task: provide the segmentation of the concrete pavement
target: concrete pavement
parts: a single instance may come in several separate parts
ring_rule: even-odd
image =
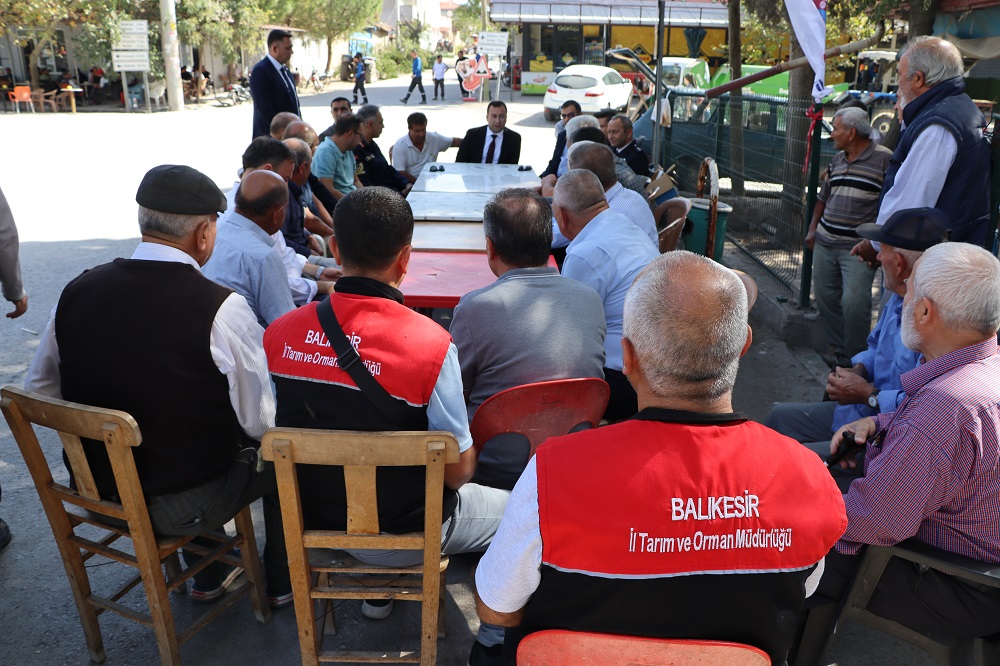
[[[22,261],[29,298],[29,312],[19,320],[0,319],[0,385],[21,383],[42,331],[64,285],[84,269],[131,253],[137,241],[134,193],[145,170],[167,161],[201,168],[226,189],[232,184],[240,155],[250,139],[251,107],[215,108],[208,103],[184,114],[40,114],[0,115],[6,160],[0,161],[0,184],[11,203],[22,237]],[[5,422],[0,422],[0,483],[4,491],[0,512],[14,533],[12,544],[0,554],[0,666],[30,664],[86,664],[88,660],[83,634],[51,532],[23,462]],[[811,350],[790,348],[756,320],[754,344],[741,364],[735,398],[736,409],[762,421],[774,401],[819,399],[825,369]],[[237,605],[183,648],[187,664],[293,664],[299,660],[293,609],[277,610],[270,625],[258,625],[247,603]],[[468,128],[485,123],[485,105],[458,102],[457,83],[449,81],[447,104],[403,107],[397,102],[409,80],[402,78],[369,85],[371,102],[385,104],[386,130],[379,142],[384,152],[405,130],[405,116],[418,108],[429,115],[431,131],[460,135]],[[339,634],[331,644],[357,648],[395,645],[418,635],[419,617],[417,605],[400,603],[388,621],[374,622],[360,616],[357,602],[343,602],[338,607]],[[440,664],[464,664],[478,624],[473,607],[470,582],[475,557],[455,557],[448,573],[448,639],[440,643]],[[848,626],[837,638],[826,663],[869,665],[932,664],[922,652],[867,629]],[[109,664],[146,664],[158,661],[152,631],[105,613],[101,620]],[[508,124],[524,135],[522,161],[541,171],[550,156],[554,137],[551,124],[541,118],[540,98],[514,98]],[[302,99],[305,119],[321,130],[329,123],[328,101],[350,89],[346,84],[336,84],[332,91]],[[95,563],[91,570],[97,585],[106,588],[123,577],[119,567]],[[47,432],[41,439],[54,470],[64,478],[57,439]],[[193,608],[188,597],[174,597],[174,610],[183,621]],[[141,609],[143,596],[133,592],[125,599]],[[254,514],[260,540],[264,539],[259,505]],[[738,256],[727,254],[727,262],[740,262]]]

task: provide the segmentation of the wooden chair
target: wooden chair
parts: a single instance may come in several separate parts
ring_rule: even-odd
[[[690,200],[682,197],[675,197],[655,207],[654,217],[658,231],[660,252],[663,253],[675,250],[682,234],[687,214],[691,211],[692,204]]]
[[[141,437],[136,421],[126,413],[47,398],[8,385],[0,391],[0,406],[26,462],[55,537],[83,627],[92,661],[103,664],[105,656],[98,616],[107,609],[154,629],[162,664],[181,664],[180,645],[246,594],[250,595],[257,620],[267,622],[270,618],[249,507],[236,514],[237,535],[225,539],[206,533],[219,544],[209,549],[190,543],[191,537],[156,538],[152,531],[144,497],[137,475],[132,448],[140,445]],[[216,560],[245,568],[247,581],[215,604],[180,634],[176,631],[168,593],[184,593],[187,580]],[[100,596],[92,590],[85,564],[94,554],[139,569],[137,574],[108,596]],[[105,442],[121,501],[100,497],[80,438]],[[57,430],[78,489],[55,482],[32,425]],[[150,613],[146,614],[118,602],[140,582],[144,587]],[[176,552],[183,547],[204,555],[197,565],[182,572]],[[101,522],[100,515],[126,522],[125,528],[111,527]],[[115,546],[116,540],[130,538],[134,554]],[[236,546],[241,546],[241,560],[227,554]]]
[[[651,638],[561,630],[546,630],[530,634],[521,641],[518,647],[516,663],[520,666],[576,666],[580,664],[599,664],[607,666],[770,666],[771,660],[766,653],[755,647],[731,642],[700,640]]]
[[[503,433],[518,433],[527,438],[530,444],[529,459],[539,445],[549,437],[567,434],[578,425],[586,423],[593,427],[598,425],[606,409],[610,393],[608,385],[604,380],[593,378],[580,378],[539,382],[511,388],[496,394],[482,403],[475,414],[470,427],[475,449],[479,453],[490,438]]]
[[[21,104],[27,104],[29,109],[33,112],[35,112],[35,108],[33,103],[32,92],[30,86],[15,86],[12,91],[8,92],[8,98],[14,105],[15,111],[19,113]]]
[[[50,107],[52,112],[57,112],[58,109],[55,97],[58,93],[58,90],[53,90],[46,93],[43,89],[31,90],[31,99],[34,106],[44,112],[46,105]]]
[[[458,444],[451,432],[357,432],[283,428],[271,428],[262,439],[262,456],[275,464],[303,664],[323,662],[378,662],[436,664],[437,639],[444,627],[444,573],[449,560],[440,554],[444,473],[445,465],[459,461]],[[396,652],[354,652],[321,649],[323,633],[336,633],[333,599],[396,599],[422,602],[420,651]],[[426,466],[424,532],[397,535],[380,533],[376,492],[376,467]],[[301,464],[343,466],[348,510],[346,531],[305,530],[296,467]],[[316,549],[393,549],[423,551],[423,565],[395,568],[366,565],[343,553],[330,554]],[[317,631],[315,602],[325,609],[323,631]]]
[[[1000,565],[983,563],[964,556],[941,550],[914,540],[910,540],[893,546],[867,546],[860,565],[836,621],[837,625],[846,620],[859,621],[922,649],[944,666],[957,665],[981,666],[1000,663],[1000,647],[994,639],[964,638],[928,635],[877,615],[866,608],[889,561],[895,557],[953,576],[974,584],[1000,589]],[[811,609],[794,663],[798,666],[818,663],[833,637],[829,630],[833,616],[837,615],[837,605],[831,604]]]

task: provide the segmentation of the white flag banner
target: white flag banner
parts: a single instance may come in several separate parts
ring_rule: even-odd
[[[824,55],[826,48],[826,16],[827,0],[784,0],[797,39],[815,74],[812,95],[817,103],[833,91],[825,86],[825,60]]]

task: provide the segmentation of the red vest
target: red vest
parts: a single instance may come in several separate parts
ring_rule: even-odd
[[[543,546],[542,562],[565,571],[590,572],[604,576],[657,577],[695,573],[778,572],[805,569],[822,559],[846,528],[847,520],[842,495],[817,456],[797,443],[751,421],[723,425],[698,425],[637,420],[550,440],[537,451],[539,516]],[[608,447],[613,429],[615,446]]]

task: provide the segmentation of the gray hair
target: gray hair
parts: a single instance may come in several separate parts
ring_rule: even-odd
[[[633,126],[632,120],[626,115],[620,113],[615,115],[610,119],[609,118],[609,123],[614,120],[618,120],[622,125],[623,129],[627,130],[631,130]]]
[[[141,234],[149,234],[176,239],[183,239],[192,234],[200,223],[212,220],[214,215],[189,215],[168,213],[147,208],[140,205],[138,212],[138,221]]]
[[[365,123],[376,118],[379,112],[379,106],[372,104],[365,104],[358,108],[354,115],[358,118],[361,123]]]
[[[900,56],[908,56],[908,72],[910,76],[917,72],[923,72],[926,86],[931,87],[945,80],[963,75],[964,67],[961,55],[956,46],[938,37],[924,35],[910,39]]]
[[[866,111],[862,109],[853,107],[839,109],[834,115],[834,119],[840,118],[842,126],[847,129],[854,129],[860,137],[868,138],[871,135],[871,125]]]
[[[735,383],[740,354],[747,340],[748,300],[746,289],[738,276],[731,270],[707,258],[685,251],[674,251],[659,256],[641,272],[627,293],[624,309],[623,335],[632,343],[641,372],[656,397],[680,397],[699,402],[713,401],[731,392]]]
[[[600,128],[600,123],[594,116],[588,115],[580,115],[572,118],[567,121],[564,126],[567,138],[571,137],[576,131],[585,127],[589,127]]]
[[[956,330],[973,332],[986,336],[995,335],[1000,327],[1000,261],[988,251],[978,246],[960,242],[945,242],[926,250],[912,273],[914,298],[926,298],[934,303],[944,322]]]
[[[575,213],[583,211],[602,201],[606,201],[604,189],[596,175],[590,171],[582,169],[571,169],[558,179],[555,187],[552,204],[568,211]]]
[[[606,190],[618,182],[615,167],[615,157],[610,147],[591,141],[581,141],[572,144],[568,153],[568,163],[569,169],[585,169],[595,174],[601,182],[602,187]]]
[[[299,169],[303,163],[311,163],[312,157],[312,150],[306,142],[298,138],[286,138],[283,142],[288,146],[292,153],[294,160],[294,168]]]

